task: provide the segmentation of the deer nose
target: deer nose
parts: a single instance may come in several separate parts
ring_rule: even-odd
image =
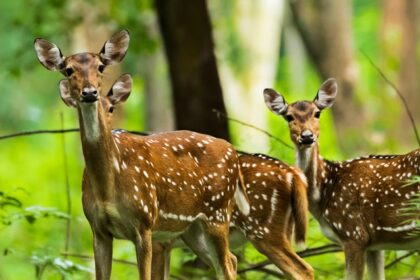
[[[83,88],[82,93],[82,101],[85,102],[94,102],[98,100],[98,94],[97,89],[93,87],[88,87],[90,88]]]
[[[300,142],[303,144],[311,144],[315,141],[313,133],[309,130],[307,129],[303,131],[300,136],[301,140]]]

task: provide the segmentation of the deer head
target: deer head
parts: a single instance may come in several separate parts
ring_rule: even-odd
[[[132,88],[132,78],[130,74],[123,74],[115,81],[108,93],[105,97],[100,99],[101,105],[106,113],[107,123],[111,123],[112,119],[112,114],[116,105],[125,102],[128,98],[131,92]],[[70,84],[67,79],[64,79],[59,82],[60,95],[62,99],[66,104],[71,102],[75,104],[70,106],[77,106],[76,101],[72,98],[70,93],[71,91]]]
[[[71,107],[76,107],[80,103],[91,103],[98,100],[101,89],[102,78],[105,68],[109,65],[115,64],[122,61],[127,51],[130,37],[128,31],[122,30],[111,37],[104,45],[99,53],[80,53],[65,57],[62,53],[58,46],[44,39],[39,38],[35,40],[34,45],[38,59],[45,68],[51,71],[60,71],[67,79],[66,83],[60,82],[60,90],[63,85],[65,96],[61,95],[65,104]]]
[[[321,111],[332,106],[337,94],[337,84],[334,78],[330,78],[323,83],[317,93],[313,102],[307,101],[299,101],[289,105],[283,96],[272,89],[268,88],[264,90],[264,99],[267,106],[275,114],[283,116],[289,124],[290,134],[292,140],[298,149],[306,148],[311,146],[316,143],[319,137],[319,120]]]

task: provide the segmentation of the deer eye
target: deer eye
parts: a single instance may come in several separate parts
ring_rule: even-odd
[[[67,77],[71,76],[74,72],[74,70],[73,69],[69,67],[70,68],[66,68],[65,71],[65,73]]]
[[[109,113],[113,113],[114,110],[114,106],[111,106],[108,111]]]
[[[316,113],[315,111],[314,117],[316,118],[320,118],[321,111],[317,111]]]
[[[99,64],[98,71],[101,73],[103,73],[105,69],[105,65],[101,64],[100,66]]]
[[[294,120],[294,117],[291,115],[286,115],[285,117],[288,122],[290,122]]]

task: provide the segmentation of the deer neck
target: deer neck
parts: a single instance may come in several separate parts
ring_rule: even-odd
[[[327,176],[325,175],[326,169],[324,160],[320,157],[319,153],[319,149],[317,144],[308,147],[302,148],[296,148],[296,155],[297,163],[298,167],[302,170],[307,178],[308,184],[308,195],[309,207],[311,212],[315,217],[320,211],[323,182],[323,177]]]
[[[115,174],[114,175],[115,170],[113,165],[114,161],[119,161],[116,158],[115,145],[111,130],[107,124],[104,113],[99,101],[91,103],[81,103],[78,110],[81,135],[82,148],[86,166],[87,179],[89,180],[89,186],[92,190],[94,195],[105,200],[113,196],[113,185]]]

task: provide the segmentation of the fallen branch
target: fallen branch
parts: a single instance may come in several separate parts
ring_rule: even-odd
[[[212,110],[212,111],[217,114],[218,118],[223,117],[228,120],[234,122],[241,124],[241,125],[249,127],[261,132],[265,134],[269,137],[275,140],[285,146],[291,149],[295,149],[293,147],[285,142],[279,138],[268,132],[260,128],[255,126],[236,119],[232,118],[221,112],[215,109]]]
[[[397,94],[401,100],[404,106],[406,112],[410,120],[418,145],[420,146],[420,137],[413,117],[406,100],[402,93],[400,91],[395,84],[391,82],[383,72],[373,61],[363,50],[360,50],[363,55],[364,55],[371,65],[375,68],[386,83],[392,87]]]

